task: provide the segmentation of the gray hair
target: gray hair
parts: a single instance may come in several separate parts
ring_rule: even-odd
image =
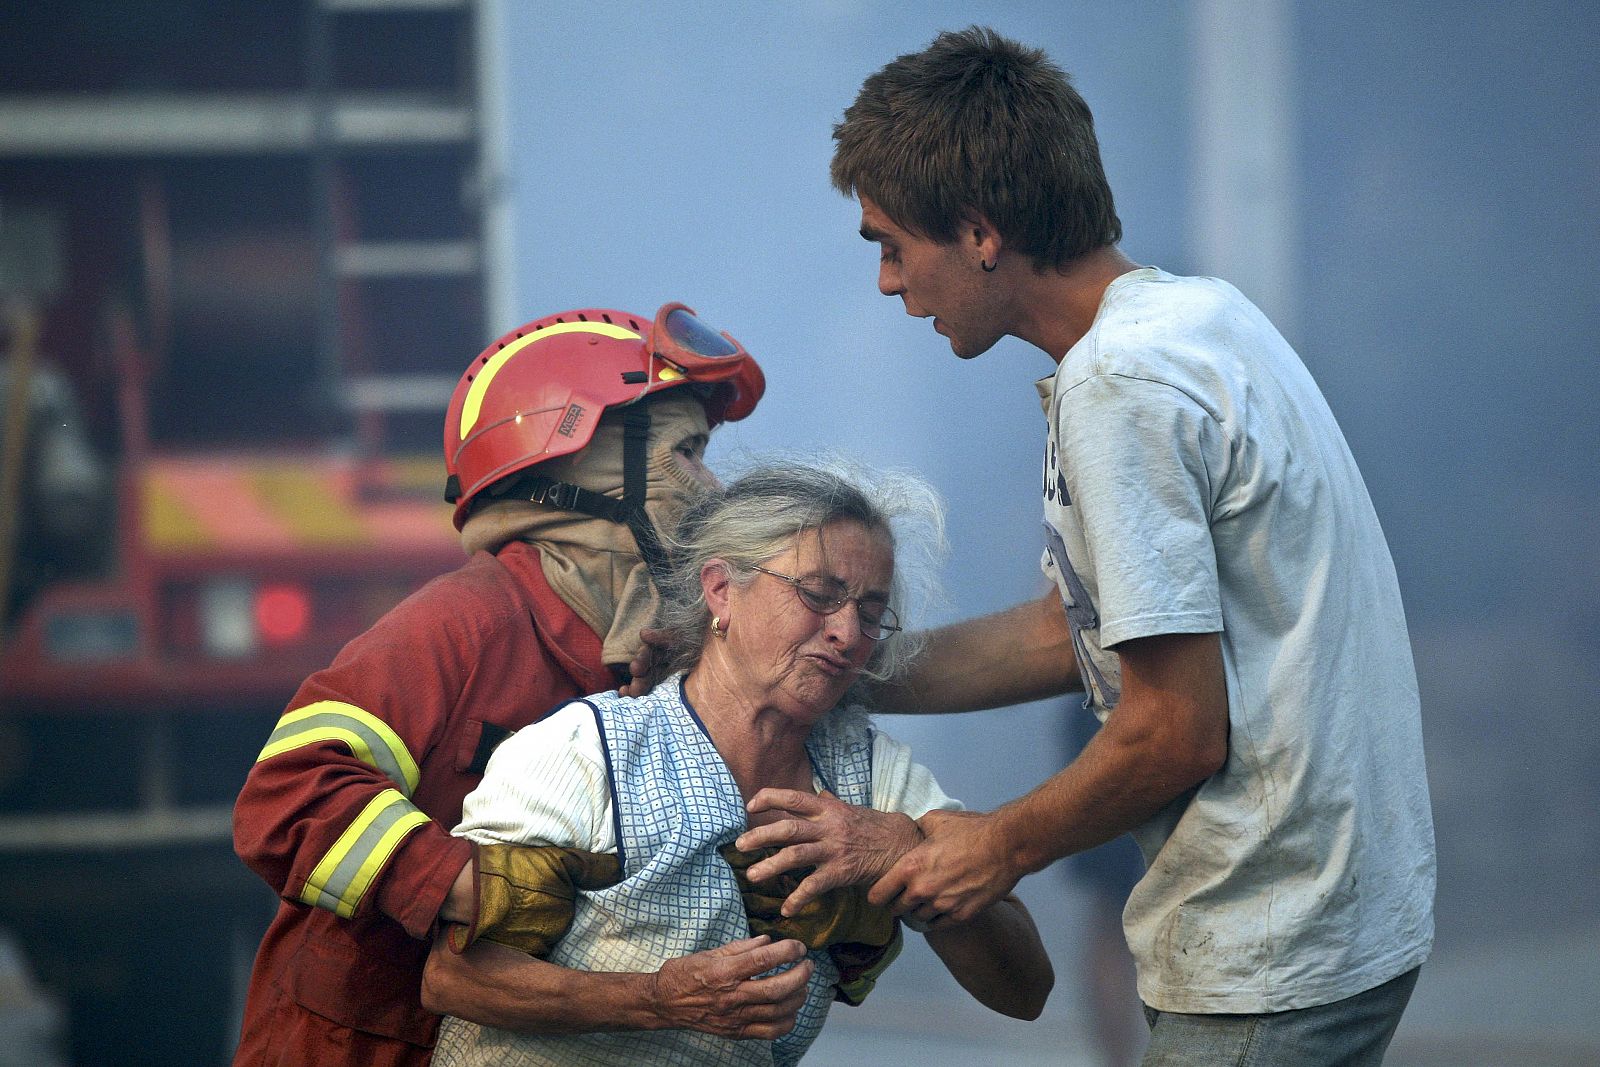
[[[711,618],[699,577],[706,562],[720,558],[732,567],[731,581],[742,588],[755,578],[754,567],[787,550],[799,535],[839,521],[853,520],[884,537],[896,559],[888,600],[906,629],[878,642],[860,677],[864,680],[885,681],[900,676],[925,644],[920,632],[912,632],[913,615],[934,599],[934,572],[944,551],[943,508],[936,491],[921,478],[902,472],[876,472],[835,458],[806,463],[783,461],[761,463],[722,488],[700,496],[686,510],[674,530],[662,537],[674,561],[673,574],[663,590],[656,625],[667,633],[669,670],[691,669],[701,658]]]

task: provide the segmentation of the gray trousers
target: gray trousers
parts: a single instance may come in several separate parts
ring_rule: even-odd
[[[1374,988],[1336,1002],[1303,1009],[1261,1014],[1186,1014],[1145,1009],[1152,1036],[1141,1067],[1377,1067],[1381,1062],[1418,979],[1418,967]]]

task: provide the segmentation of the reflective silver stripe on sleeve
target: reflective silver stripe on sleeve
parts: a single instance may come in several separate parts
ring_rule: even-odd
[[[327,909],[345,919],[354,914],[371,883],[398,846],[411,831],[431,820],[398,791],[389,788],[374,797],[334,844],[309,877],[300,895],[301,902]]]
[[[382,720],[351,704],[335,701],[320,701],[285,714],[279,721],[258,758],[258,763],[290,750],[325,741],[336,741],[345,745],[355,757],[388,777],[403,794],[409,797],[416,788],[420,775],[416,762],[394,730]]]

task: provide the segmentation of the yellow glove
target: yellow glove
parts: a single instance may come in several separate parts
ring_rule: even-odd
[[[785,917],[780,910],[784,901],[809,873],[809,869],[790,870],[761,885],[751,884],[747,870],[756,863],[778,852],[776,848],[742,852],[729,843],[719,850],[734,872],[743,898],[752,934],[770,934],[774,939],[791,938],[801,940],[811,950],[836,944],[847,943],[881,948],[890,944],[897,931],[897,922],[888,910],[870,905],[867,900],[868,886],[851,886],[834,889],[810,901],[797,915]]]
[[[622,880],[618,856],[551,846],[520,846],[501,844],[476,845],[475,851],[478,906],[476,919],[470,928],[457,926],[449,931],[449,946],[458,953],[479,939],[494,941],[543,958],[571,926],[577,891],[607,888]]]
[[[796,917],[784,917],[781,912],[781,904],[811,870],[791,870],[760,886],[749,882],[748,867],[779,851],[775,848],[743,853],[729,844],[719,850],[734,872],[743,899],[752,934],[802,940],[811,951],[825,946],[841,972],[834,998],[854,1006],[859,1005],[902,949],[900,924],[887,909],[874,907],[867,902],[868,885],[836,888],[809,902]]]

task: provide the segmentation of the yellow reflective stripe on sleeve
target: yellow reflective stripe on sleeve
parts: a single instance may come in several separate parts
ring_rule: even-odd
[[[641,338],[640,334],[609,323],[580,321],[553,324],[516,340],[492,356],[474,378],[463,401],[459,431],[460,439],[465,440],[480,415],[482,402],[491,381],[509,360],[523,351],[534,342],[563,334],[577,332],[595,333],[615,339],[636,340]]]
[[[344,743],[355,757],[384,774],[409,798],[421,778],[418,766],[400,738],[386,722],[353,705],[336,701],[320,701],[286,714],[281,718],[258,758],[258,763],[285,752],[319,742],[332,740]]]
[[[352,917],[377,874],[401,842],[413,830],[431,820],[396,790],[388,789],[377,795],[346,830],[313,871],[298,897],[304,903],[329,910],[343,918]]]

